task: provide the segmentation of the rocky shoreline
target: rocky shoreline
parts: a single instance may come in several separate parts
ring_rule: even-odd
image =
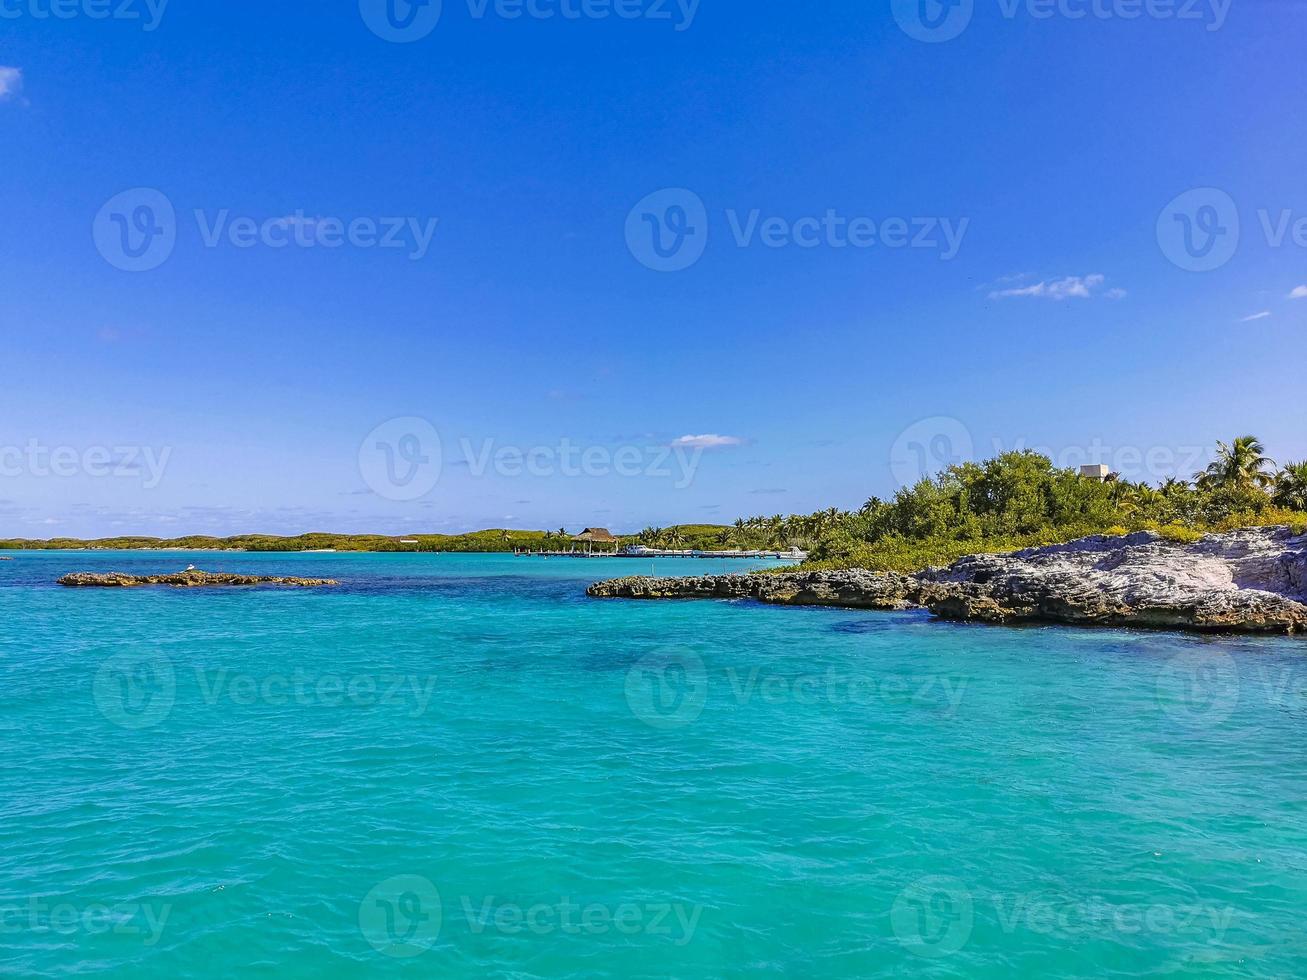
[[[116,588],[164,585],[183,588],[254,586],[267,585],[287,587],[318,587],[335,586],[339,584],[336,580],[290,577],[242,575],[231,573],[211,573],[193,569],[177,573],[157,575],[139,576],[119,572],[101,573],[72,573],[57,579],[57,584],[70,587],[87,587]]]
[[[929,570],[913,576],[857,570],[669,578],[635,577],[596,583],[587,592],[592,597],[638,599],[747,599],[781,605],[815,605],[888,610],[926,608],[939,618],[1000,624],[1053,623],[1096,626],[1291,634],[1307,633],[1307,536],[1281,526],[1209,535],[1192,545],[1170,541],[1151,531],[1117,537],[1096,536],[1058,545],[999,555],[971,555],[946,568]]]

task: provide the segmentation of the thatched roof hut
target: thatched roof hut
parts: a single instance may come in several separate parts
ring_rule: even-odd
[[[587,544],[587,550],[593,550],[595,545],[611,546],[615,551],[621,540],[615,536],[606,528],[586,528],[583,532],[573,537],[574,541]]]

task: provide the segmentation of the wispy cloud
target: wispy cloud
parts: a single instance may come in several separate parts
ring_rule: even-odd
[[[1083,276],[1069,276],[1058,279],[1046,280],[1024,286],[1013,286],[1008,288],[992,290],[989,294],[990,299],[1019,298],[1039,298],[1061,301],[1069,299],[1088,299],[1094,296],[1102,296],[1109,299],[1121,299],[1127,295],[1126,291],[1115,287],[1103,290],[1107,278],[1100,273]]]
[[[1271,317],[1272,315],[1271,311],[1262,311],[1243,318],[1239,322],[1244,323],[1251,322]]]
[[[22,89],[22,70],[16,67],[0,66],[0,101],[4,101],[14,97]]]
[[[745,440],[739,437],[715,434],[704,434],[700,435],[685,435],[674,440],[671,444],[673,448],[687,448],[710,449],[734,447],[743,445]]]
[[[1299,285],[1292,290],[1289,294],[1289,299],[1300,299],[1307,298],[1307,285]]]

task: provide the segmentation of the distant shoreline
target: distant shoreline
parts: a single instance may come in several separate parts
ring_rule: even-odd
[[[47,539],[0,538],[0,551],[101,551],[335,553],[493,553],[582,551],[594,547],[562,528],[554,531],[493,528],[459,534],[413,533],[397,535],[312,532],[295,535],[243,534],[220,537],[200,534],[163,537],[132,535],[97,538],[56,537]],[[696,524],[669,528],[670,543],[684,550],[722,551],[725,526]],[[602,550],[617,549],[641,543],[639,534],[618,534],[606,539]]]

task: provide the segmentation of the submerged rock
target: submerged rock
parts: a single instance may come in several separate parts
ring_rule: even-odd
[[[329,579],[243,575],[231,573],[212,573],[192,569],[178,573],[144,576],[131,575],[119,572],[101,573],[74,573],[66,575],[58,580],[59,585],[74,587],[131,587],[161,585],[190,588],[201,587],[274,585],[292,587],[317,587],[339,585],[337,581]]]
[[[942,618],[1007,624],[1049,622],[1099,626],[1280,633],[1307,633],[1307,535],[1296,535],[1287,527],[1267,527],[1210,535],[1193,544],[1174,543],[1151,531],[1116,537],[1096,536],[1064,544],[1004,554],[968,556],[947,567],[911,576],[856,570],[664,578],[638,577],[598,583],[587,590],[590,596],[641,599],[680,598],[752,599],[770,603],[893,610],[923,606]]]

